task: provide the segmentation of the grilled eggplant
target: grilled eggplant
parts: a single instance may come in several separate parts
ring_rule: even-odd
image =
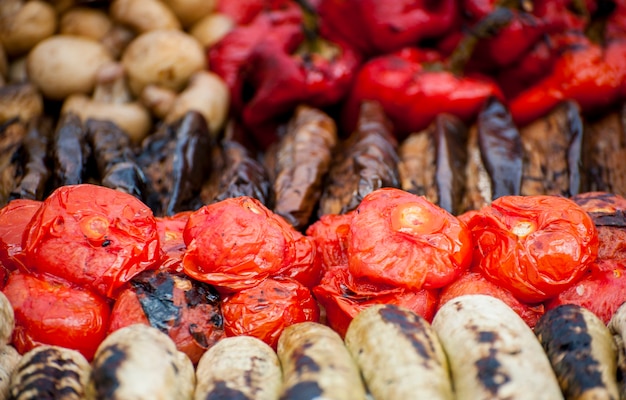
[[[212,145],[206,121],[200,113],[190,110],[182,119],[171,125],[163,125],[153,134],[147,137],[137,158],[137,162],[146,176],[149,186],[146,202],[156,215],[173,215],[177,212],[196,209],[201,206],[200,193],[204,182],[210,173],[211,153]]]
[[[452,213],[460,213],[465,183],[465,168],[467,161],[467,129],[459,119],[449,114],[440,114],[427,130],[410,135],[401,144],[398,151],[400,160],[398,167],[402,190],[403,189],[412,193],[424,196],[432,202]]]
[[[460,400],[491,399],[505,399],[554,400],[564,398],[550,363],[542,347],[533,332],[520,316],[502,301],[494,297],[474,294],[460,296],[445,303],[435,315],[432,325],[440,340],[448,357],[456,398]]]
[[[146,183],[146,178],[136,162],[131,143],[130,137],[113,122],[105,120],[88,119],[85,123],[89,140],[93,151],[99,176],[103,186],[129,193],[141,200],[145,199]]]
[[[356,208],[366,194],[383,187],[400,187],[400,178],[398,170],[399,157],[397,152],[398,144],[392,133],[392,126],[379,102],[367,101],[362,104],[356,129],[347,140],[340,144],[340,148],[331,165],[321,198],[318,210],[318,216],[329,214],[343,214]]]
[[[90,363],[77,351],[57,346],[41,345],[31,350],[24,355],[16,366],[11,380],[10,391],[10,398],[16,400],[58,399],[63,400],[79,400],[84,398],[84,392],[91,370]]]
[[[548,311],[539,320],[535,328],[535,333],[549,358],[558,380],[562,391],[566,399],[597,399],[618,400],[619,396],[616,378],[617,365],[616,354],[611,333],[604,323],[594,314],[586,309],[574,304],[564,304]]]
[[[196,368],[195,400],[220,399],[263,400],[278,400],[282,383],[282,373],[280,363],[276,354],[271,347],[259,339],[249,336],[237,336],[224,338],[204,353]]]
[[[584,161],[587,187],[587,191],[598,191],[614,193],[622,196],[626,196],[626,153],[626,104],[624,104],[619,112],[610,113],[599,120],[586,124],[584,132]]]
[[[87,133],[79,117],[70,113],[61,116],[57,124],[57,128],[54,134],[51,148],[52,174],[52,189],[67,185],[73,185],[83,183],[87,174],[88,161],[90,156],[90,150],[87,140]]]
[[[521,135],[524,154],[522,183],[520,195],[556,195],[568,197],[580,192],[582,183],[581,177],[583,126],[579,105],[572,101],[565,101],[554,109],[550,114],[528,125],[521,130]]]
[[[276,149],[273,190],[275,198],[273,211],[283,217],[298,230],[303,230],[309,223],[312,215],[321,195],[323,181],[330,167],[334,149],[338,140],[335,122],[327,115],[321,111],[307,106],[300,106],[296,110],[294,115],[290,122],[286,133],[280,140]]]
[[[105,399],[114,400],[131,399],[188,400],[192,399],[195,385],[195,375],[192,362],[185,354],[177,350],[173,340],[156,328],[140,324],[136,324],[118,330],[109,335],[99,346],[92,362],[92,373],[85,389],[86,399]]]
[[[359,367],[368,388],[374,399],[453,399],[454,395],[446,355],[436,333],[425,319],[410,311],[394,305],[375,305],[362,311],[351,321],[345,337],[345,343]]]
[[[302,322],[287,327],[280,336],[277,348],[277,353],[283,369],[284,382],[281,400],[309,400],[325,398],[339,400],[354,400],[365,399],[366,393],[358,368],[340,336],[328,326],[313,322]]]
[[[15,119],[0,127],[0,207],[6,205],[10,199],[10,194],[14,187],[16,177],[19,176],[21,167],[21,151],[23,142],[27,132],[25,124]]]

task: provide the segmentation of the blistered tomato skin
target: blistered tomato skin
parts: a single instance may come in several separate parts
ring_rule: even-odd
[[[258,285],[228,296],[223,302],[222,307],[226,336],[235,336],[246,335],[255,337],[262,340],[275,349],[280,335],[286,327],[299,322],[312,321],[319,322],[319,308],[310,291],[298,282],[288,278],[273,279],[269,278],[262,281]]]
[[[171,216],[155,217],[161,248],[163,255],[162,259],[159,264],[159,268],[172,272],[182,272],[182,259],[186,250],[186,246],[183,237],[184,229],[192,212],[190,211],[184,211]]]
[[[491,206],[485,208],[471,217],[468,222],[475,243],[474,262],[478,269],[491,281],[511,291],[516,298],[525,302],[534,303],[544,301],[556,295],[580,279],[590,265],[596,258],[598,251],[598,238],[596,229],[592,220],[588,214],[571,200],[554,196],[504,196],[494,201]]]
[[[31,220],[33,216],[42,204],[40,201],[24,199],[17,199],[12,201],[0,210],[0,265],[9,270],[13,270],[22,264],[22,240],[24,232]]]
[[[25,265],[27,270],[37,273],[55,276],[86,288],[90,288],[102,295],[109,297],[115,297],[118,288],[142,271],[154,266],[160,257],[159,239],[155,219],[152,212],[147,206],[131,195],[105,187],[86,184],[61,187],[52,193],[43,203],[28,226],[24,239]]]
[[[11,274],[3,291],[14,308],[16,324],[12,342],[16,349],[23,354],[39,344],[56,345],[76,350],[82,353],[88,360],[92,358],[98,346],[105,337],[110,315],[110,306],[106,299],[88,290],[81,289],[66,283],[53,281],[49,279],[40,279],[34,276],[16,271]]]
[[[372,192],[363,199],[351,221],[348,244],[349,271],[356,277],[364,277],[376,282],[389,284],[415,290],[425,288],[430,289],[443,287],[451,282],[470,266],[472,252],[472,243],[470,234],[465,224],[449,213],[422,197],[395,188],[384,188]]]
[[[205,206],[191,214],[183,235],[187,248],[183,261],[184,272],[194,279],[214,285],[222,291],[235,291],[254,286],[267,277],[277,273],[287,266],[291,265],[297,257],[297,250],[294,244],[297,232],[283,219],[272,212],[256,199],[244,196],[225,200]]]

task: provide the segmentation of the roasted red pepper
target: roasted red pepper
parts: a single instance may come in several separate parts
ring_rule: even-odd
[[[240,0],[234,1],[218,1],[216,5],[216,12],[224,14],[231,18],[237,25],[245,25],[249,23],[259,14],[263,12],[288,8],[293,6],[293,0]]]
[[[545,115],[563,100],[574,100],[579,104],[583,112],[590,113],[601,111],[612,105],[620,98],[626,72],[626,45],[621,42],[615,42],[605,49],[581,37],[577,46],[569,47],[559,58],[555,63],[551,73],[532,87],[522,92],[510,101],[510,110],[517,125],[525,125]]]
[[[209,62],[211,69],[223,78],[230,88],[235,112],[240,113],[244,124],[253,134],[261,146],[265,147],[276,139],[275,130],[279,122],[277,118],[288,116],[300,102],[316,107],[324,107],[334,105],[344,97],[350,86],[361,60],[360,56],[346,44],[330,41],[318,35],[315,17],[310,9],[304,13],[296,7],[288,7],[284,9],[262,12],[248,25],[236,28],[209,50]]]
[[[580,280],[597,256],[598,250],[598,237],[596,228],[590,216],[579,206],[571,200],[555,196],[503,196],[493,201],[491,205],[466,217],[475,244],[473,264],[486,278],[508,290],[519,300],[529,303],[538,303],[553,297]]]
[[[346,41],[360,51],[367,55],[380,54],[398,50],[405,46],[416,45],[424,39],[431,39],[443,35],[453,27],[459,18],[459,9],[455,0],[443,0],[439,1],[419,0],[321,0],[319,6],[319,12],[322,19],[322,31],[330,37],[336,37]]]
[[[393,123],[396,135],[401,138],[409,134],[426,128],[439,113],[448,113],[454,115],[465,121],[470,121],[476,116],[486,99],[492,96],[503,99],[500,89],[496,84],[487,78],[466,76],[460,77],[449,71],[441,69],[442,58],[437,52],[415,48],[406,48],[398,52],[372,59],[361,68],[356,78],[347,102],[345,120],[347,129],[351,131],[356,122],[361,102],[365,100],[376,100],[382,105],[386,114]]]

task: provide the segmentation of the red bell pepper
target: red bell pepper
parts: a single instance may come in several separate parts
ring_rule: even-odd
[[[587,41],[587,43],[568,49],[556,62],[551,73],[532,87],[522,92],[510,102],[510,110],[517,125],[525,125],[546,114],[562,101],[568,99],[575,100],[580,106],[583,112],[593,112],[601,110],[615,103],[619,98],[625,75],[626,68],[623,54],[626,48],[618,42],[606,51],[599,45]]]
[[[417,45],[421,40],[440,37],[454,27],[460,18],[458,5],[456,0],[442,0],[438,1],[418,0],[321,0],[318,9],[321,19],[321,28],[323,33],[329,37],[342,39],[355,48],[367,55],[375,55],[398,50],[406,46]]]
[[[441,66],[442,59],[438,53],[414,48],[407,48],[398,52],[372,59],[363,65],[356,78],[348,99],[345,110],[346,129],[351,130],[355,123],[361,102],[365,100],[374,100],[379,102],[394,125],[396,135],[401,139],[409,134],[426,128],[439,113],[450,113],[468,122],[474,118],[486,99],[492,96],[503,99],[500,88],[492,81],[483,77],[458,76],[449,71],[435,68],[430,70],[429,66]]]

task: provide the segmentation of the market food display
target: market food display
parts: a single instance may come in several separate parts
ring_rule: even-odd
[[[619,0],[536,0],[532,2],[328,0],[3,0],[0,11],[0,398],[41,398],[40,390],[65,398],[246,398],[406,398],[423,391],[424,398],[575,398],[587,395],[613,399],[625,397],[624,307],[626,279],[626,3]]]

